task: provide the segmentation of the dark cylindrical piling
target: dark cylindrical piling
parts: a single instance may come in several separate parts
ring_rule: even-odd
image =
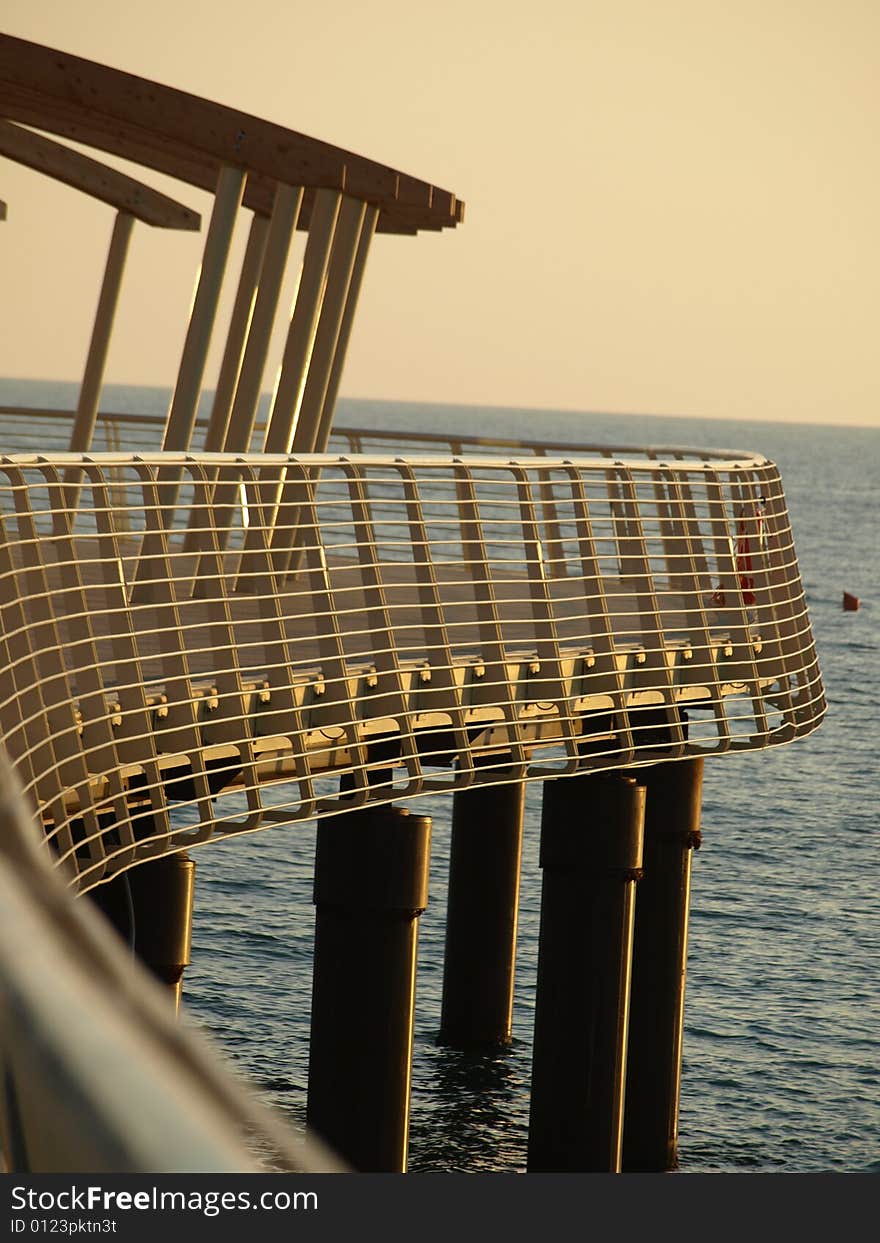
[[[356,1170],[367,1172],[403,1172],[406,1167],[418,917],[427,905],[431,819],[394,807],[377,807],[328,818],[318,826],[314,892],[316,919],[307,1116],[307,1124]]]
[[[122,937],[132,945],[137,957],[172,991],[176,1007],[180,1005],[184,968],[190,961],[195,863],[182,852],[138,865],[91,892],[90,896],[111,922]]]
[[[525,787],[523,781],[497,786],[481,786],[457,792],[453,800],[451,845],[440,1042],[461,1049],[504,1046],[510,1044]]]
[[[700,757],[640,770],[638,781],[646,786],[644,878],[640,885],[635,925],[623,1158],[625,1171],[660,1171],[676,1169],[691,865],[693,849],[699,845],[703,761]]]
[[[615,772],[546,782],[543,793],[541,856],[543,875],[528,1155],[529,1172],[616,1172],[620,1170],[635,887],[641,869],[645,792],[632,778]]]

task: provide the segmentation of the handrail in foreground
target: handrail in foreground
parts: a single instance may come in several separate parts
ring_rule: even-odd
[[[47,862],[16,775],[0,748],[0,1067],[4,1081],[0,1106],[0,1145],[7,1173],[51,1172],[191,1172],[340,1171],[343,1165],[312,1138],[304,1140],[241,1085],[204,1038],[177,1020],[166,992],[127,955],[120,941],[88,903],[78,902]]]

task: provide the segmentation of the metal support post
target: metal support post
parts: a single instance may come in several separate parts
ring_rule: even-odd
[[[263,263],[259,279],[259,287],[232,412],[221,447],[226,452],[248,452],[258,408],[266,362],[289,254],[303,199],[303,188],[279,184],[276,190]]]
[[[456,1048],[498,1047],[510,1044],[525,790],[523,781],[497,786],[478,786],[457,792],[453,797],[452,828],[440,1042]]]
[[[240,169],[224,165],[219,174],[212,214],[205,242],[204,251],[176,384],[163,437],[163,450],[188,450],[196,416],[203,377],[236,218],[242,199],[246,174]]]
[[[529,1172],[620,1172],[635,889],[641,870],[645,791],[633,778],[613,772],[545,782],[543,794],[541,861],[543,876],[528,1158]]]
[[[379,214],[378,207],[367,205],[347,297],[324,401],[315,448],[315,452],[326,452],[330,436],[340,384],[371,243],[374,235]]]
[[[230,413],[238,385],[244,351],[251,323],[269,227],[267,218],[254,212],[252,217],[245,251],[240,269],[238,286],[233,306],[211,411],[203,446],[205,452],[221,452],[224,448]]]
[[[115,219],[85,367],[69,447],[72,452],[86,452],[90,449],[98,412],[100,396],[109,347],[135,217],[120,210]]]
[[[296,302],[282,359],[281,370],[265,436],[264,449],[266,453],[289,453],[295,434],[323,299],[327,272],[342,196],[340,192],[320,189],[316,192]]]
[[[404,1172],[406,1167],[412,1051],[418,918],[427,904],[431,820],[394,807],[377,807],[329,818],[318,823],[314,896],[317,910],[311,1024],[307,1124],[356,1170],[367,1172]]]
[[[343,319],[366,207],[363,202],[343,196],[335,231],[323,299],[291,449],[295,453],[315,452],[320,429],[320,421]]]
[[[678,1131],[691,866],[693,850],[699,846],[703,758],[699,757],[640,770],[637,780],[646,786],[644,878],[640,885],[635,924],[623,1159],[624,1170],[651,1172],[677,1168]]]
[[[120,210],[115,218],[81,386],[69,446],[71,452],[88,452],[91,447],[99,409],[100,397],[109,348],[135,217]],[[75,513],[78,500],[81,472],[79,468],[68,468],[64,474],[63,504],[70,513]]]
[[[303,198],[303,188],[279,184],[276,188],[271,219],[263,224],[263,239],[255,300],[249,322],[246,341],[231,406],[226,412],[217,442],[206,443],[206,448],[226,452],[248,452],[258,409],[265,366],[289,253]],[[212,498],[214,530],[213,537],[222,549],[226,544],[237,489],[235,483],[218,486]],[[194,511],[190,525],[197,526],[205,519]],[[192,540],[188,546],[205,545],[207,541]],[[197,584],[202,567],[201,562],[194,577]]]

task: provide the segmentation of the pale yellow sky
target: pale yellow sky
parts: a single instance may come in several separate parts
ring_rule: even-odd
[[[2,29],[236,106],[380,160],[453,191],[468,204],[465,225],[441,235],[376,239],[342,388],[345,396],[880,425],[876,303],[880,284],[880,5],[873,0],[457,0],[428,5],[409,0],[338,0],[332,5],[222,0],[198,6],[163,0],[137,6],[110,0],[4,0]],[[0,375],[74,379],[81,371],[113,216],[112,210],[0,159],[0,195],[10,210],[0,229],[5,296],[0,300]],[[200,248],[196,235],[160,233],[140,224],[135,236],[107,379],[170,386],[174,380]],[[153,183],[206,213],[208,198],[187,187],[151,177]]]

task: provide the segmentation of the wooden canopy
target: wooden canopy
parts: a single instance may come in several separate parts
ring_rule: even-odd
[[[380,232],[405,233],[453,227],[463,219],[463,204],[450,192],[325,142],[200,97],[4,33],[0,37],[0,115],[110,153],[213,192],[221,166],[233,166],[249,173],[243,204],[268,215],[277,182],[306,188],[299,228],[308,228],[313,191],[320,188],[336,189],[378,207]]]

